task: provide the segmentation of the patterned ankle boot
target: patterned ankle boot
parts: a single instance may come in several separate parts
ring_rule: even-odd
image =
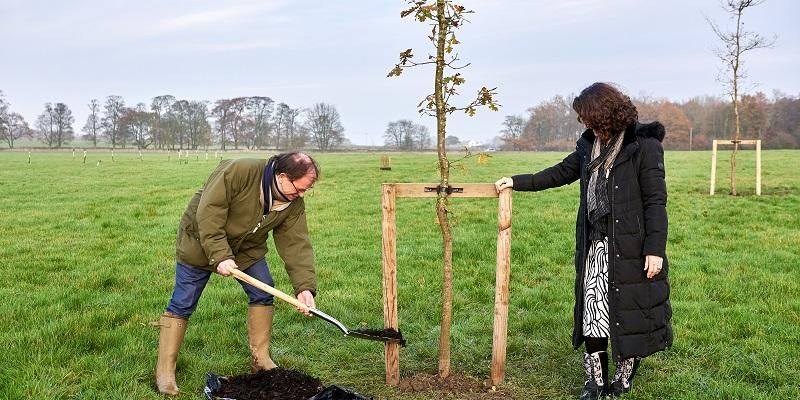
[[[603,351],[599,351],[591,354],[584,353],[584,366],[586,377],[585,386],[579,400],[596,400],[607,394],[608,358],[607,352]]]
[[[640,364],[640,358],[632,357],[617,363],[613,382],[611,384],[611,394],[616,397],[620,396],[630,391],[632,384],[634,378]]]

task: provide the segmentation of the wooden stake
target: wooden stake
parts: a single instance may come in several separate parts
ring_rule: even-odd
[[[757,140],[756,145],[756,193],[759,197],[761,194],[761,140]]]
[[[717,149],[718,141],[713,139],[712,150],[712,159],[711,172],[710,191],[710,195],[714,195],[715,191],[716,170],[717,158]]]
[[[382,184],[382,210],[383,214],[382,225],[383,237],[382,248],[384,324],[386,328],[398,329],[397,275],[396,244],[396,195],[395,186],[391,184]],[[386,385],[399,385],[399,343],[385,343]]]
[[[512,202],[511,189],[505,189],[499,195],[498,225],[496,269],[495,309],[494,314],[492,359],[490,380],[492,385],[498,385],[503,384],[506,364],[507,333],[510,275],[510,252],[512,209]]]

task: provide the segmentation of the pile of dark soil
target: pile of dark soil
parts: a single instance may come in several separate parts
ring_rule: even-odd
[[[397,330],[391,328],[379,329],[360,328],[352,331],[370,335],[375,336],[390,338],[399,340],[403,339],[402,334]]]
[[[216,397],[240,400],[271,400],[275,399],[288,400],[307,400],[324,389],[320,380],[298,371],[281,368],[276,368],[266,371],[262,371],[255,373],[230,377],[221,380],[222,385],[212,393]]]
[[[471,377],[452,374],[446,378],[442,378],[438,375],[422,374],[415,374],[417,375],[402,379],[399,385],[400,392],[415,393],[430,393],[456,395],[461,399],[494,399],[498,400],[503,399],[512,399],[511,394],[503,390],[499,390],[493,387],[488,387],[476,379]]]
[[[405,347],[406,341],[403,337],[401,331],[390,328],[380,329],[359,328],[351,331],[352,332],[363,334],[375,337],[384,338],[394,339],[398,342]]]

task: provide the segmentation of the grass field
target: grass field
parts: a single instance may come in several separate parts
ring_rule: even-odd
[[[118,153],[112,163],[109,153],[89,153],[86,165],[69,153],[32,153],[0,151],[0,347],[4,352],[0,369],[0,399],[159,399],[152,386],[158,331],[149,325],[164,309],[174,283],[174,230],[187,202],[217,163],[199,155],[182,164],[162,153]],[[728,151],[719,158],[717,196],[708,196],[711,152],[666,152],[670,226],[668,253],[670,258],[675,340],[672,349],[645,359],[630,399],[800,399],[800,155],[800,151],[764,151],[762,197],[755,196],[754,153],[746,150],[740,154],[739,197],[728,196]],[[570,345],[573,273],[574,221],[577,204],[577,184],[544,192],[514,194],[511,294],[506,392],[514,399],[575,399],[584,382],[580,356]],[[351,326],[382,327],[380,183],[385,182],[432,182],[436,180],[435,154],[392,154],[392,171],[380,171],[380,154],[318,154],[323,176],[306,202],[318,267],[318,307]],[[453,199],[455,226],[455,285],[452,372],[481,379],[488,377],[491,353],[497,201],[490,199]],[[401,350],[401,376],[436,372],[438,333],[441,247],[432,200],[400,199],[398,205],[399,324],[410,344]],[[342,337],[331,325],[299,315],[289,305],[278,305],[272,355],[278,364],[317,376],[326,384],[341,384],[382,399],[454,399],[460,396],[431,393],[405,394],[384,385],[383,347],[378,343]],[[191,321],[178,364],[178,382],[186,399],[200,399],[207,371],[231,375],[246,373],[249,363],[245,325],[246,297],[233,279],[213,277]],[[502,175],[535,171],[561,160],[562,153],[500,153],[494,153],[487,165],[470,158],[454,174],[453,182],[493,182]],[[290,292],[289,281],[277,256],[267,255],[279,288]]]

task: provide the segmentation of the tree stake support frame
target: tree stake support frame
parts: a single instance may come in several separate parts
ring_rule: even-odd
[[[505,377],[510,276],[510,255],[512,204],[511,189],[506,189],[497,194],[494,184],[480,183],[462,184],[457,187],[442,188],[439,184],[405,183],[384,183],[382,187],[382,248],[384,324],[386,328],[399,329],[398,322],[396,237],[396,198],[434,198],[438,196],[438,191],[449,191],[449,197],[458,198],[499,198],[498,208],[496,272],[492,356],[489,384],[494,385],[501,385]],[[395,343],[385,343],[386,384],[394,386],[398,385],[400,380],[399,367],[399,345]]]
[[[717,149],[719,144],[726,145],[739,145],[744,144],[751,145],[755,145],[756,157],[756,195],[761,196],[761,140],[713,140],[712,149],[711,178],[710,176],[710,196],[715,194],[716,175],[717,155]]]

